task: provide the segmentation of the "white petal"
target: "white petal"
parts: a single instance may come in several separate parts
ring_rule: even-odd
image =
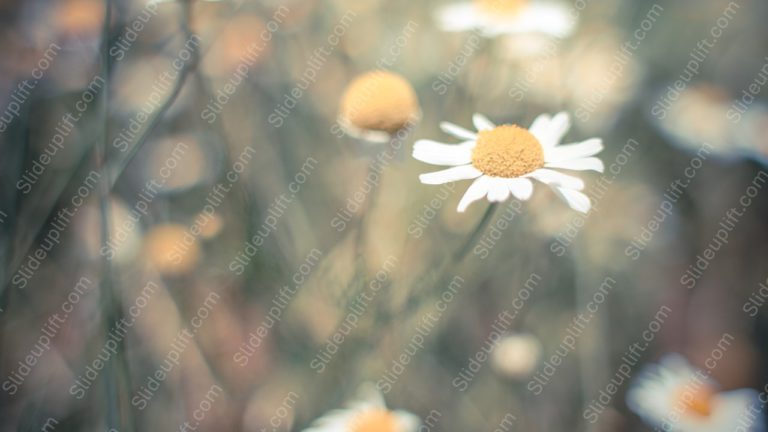
[[[419,140],[414,145],[412,154],[414,158],[423,162],[435,165],[442,165],[453,166],[466,164],[471,162],[471,155],[474,142],[467,142],[459,144],[446,144],[428,140]]]
[[[514,178],[507,180],[507,185],[514,196],[518,199],[522,201],[526,201],[531,197],[533,190],[533,184],[529,179],[525,178]]]
[[[583,193],[572,189],[558,187],[554,187],[553,190],[562,198],[566,201],[571,208],[582,213],[587,213],[591,207],[590,198]]]
[[[489,202],[502,202],[509,198],[510,192],[508,185],[508,179],[504,178],[491,178],[492,181],[489,188],[488,197]]]
[[[357,389],[357,398],[348,405],[357,409],[386,409],[386,406],[383,394],[378,389],[372,382],[365,382]]]
[[[447,183],[456,181],[476,178],[482,175],[482,172],[481,172],[471,165],[463,165],[454,167],[439,171],[423,174],[418,177],[420,181],[425,184],[430,184],[434,185]]]
[[[535,136],[538,137],[543,135],[547,129],[551,120],[551,116],[548,114],[542,114],[537,116],[529,128],[529,132]]]
[[[339,115],[338,122],[344,132],[354,138],[373,144],[387,143],[391,139],[392,135],[388,132],[362,129],[354,125],[343,117]]]
[[[485,197],[489,190],[491,183],[490,178],[486,176],[481,176],[474,181],[467,190],[461,200],[457,208],[458,211],[463,213],[470,204]]]
[[[502,19],[494,17],[485,20],[485,25],[488,27],[485,32],[491,35],[529,33],[541,33],[558,37],[564,37],[570,34],[573,30],[575,23],[567,6],[550,2],[541,2],[537,1],[529,4],[519,13],[513,17]]]
[[[419,428],[421,424],[421,419],[417,416],[413,414],[406,411],[401,410],[397,410],[393,412],[399,422],[401,427],[400,431],[405,432],[416,432]]]
[[[712,425],[712,430],[743,430],[751,432],[761,432],[765,430],[765,426],[762,412],[756,413],[755,408],[759,408],[764,405],[761,400],[762,396],[754,389],[741,389],[718,393],[714,399],[716,410],[714,416],[718,418],[711,420],[718,425]],[[736,424],[740,424],[744,426],[750,426],[739,429],[732,428]]]
[[[545,162],[556,162],[582,158],[593,156],[601,152],[604,147],[601,139],[597,138],[593,138],[576,144],[561,145],[549,148],[545,148]]]
[[[580,171],[589,170],[600,172],[604,172],[604,163],[599,158],[593,157],[585,158],[556,162],[545,163],[546,168],[557,168]]]
[[[480,24],[475,6],[470,2],[462,2],[441,7],[436,14],[436,19],[441,29],[445,31],[463,31],[472,29],[476,27]]]
[[[473,123],[478,131],[489,130],[493,129],[497,126],[493,123],[485,116],[476,112],[473,116]]]
[[[571,126],[571,121],[567,113],[562,112],[555,115],[546,126],[542,126],[536,125],[535,130],[532,126],[528,131],[536,137],[544,148],[545,152],[559,144],[561,140]]]
[[[551,122],[549,122],[549,146],[557,146],[571,127],[571,119],[566,112],[559,112],[553,117]]]
[[[529,24],[535,31],[552,35],[558,37],[564,37],[570,34],[574,30],[575,20],[572,16],[571,12],[567,6],[559,3],[545,2],[532,2],[527,9],[526,19]]]
[[[539,169],[525,176],[527,177],[531,177],[543,183],[548,185],[564,187],[577,190],[582,190],[585,186],[584,182],[579,178],[548,169]]]
[[[460,139],[469,140],[477,140],[477,134],[455,124],[447,122],[441,122],[439,126],[443,131]]]

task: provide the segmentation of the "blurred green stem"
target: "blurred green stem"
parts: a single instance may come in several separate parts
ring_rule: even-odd
[[[586,340],[592,343],[592,349],[586,352],[589,356],[588,360],[583,354],[579,360],[579,367],[581,382],[581,389],[582,405],[584,405],[599,392],[599,386],[607,380],[605,372],[610,366],[610,339],[609,330],[602,315],[595,314],[592,320],[593,322],[591,326],[592,338]],[[576,312],[587,311],[587,306],[594,297],[593,287],[600,284],[591,274],[588,270],[589,266],[584,257],[586,253],[583,248],[577,248],[573,254],[573,260],[575,307]],[[597,425],[586,421],[584,432],[593,432],[598,430]]]
[[[114,362],[107,362],[105,385],[107,409],[106,421],[109,430],[133,431],[130,416],[131,409],[127,404],[127,394],[130,387],[128,366],[125,356],[124,342],[121,337],[118,341]],[[110,197],[111,185],[107,160],[107,141],[109,134],[109,90],[104,90],[101,95],[101,105],[102,127],[99,138],[95,146],[96,167],[101,174],[100,194],[99,198],[100,210],[100,227],[101,249],[108,248],[110,243]],[[114,277],[110,258],[102,253],[101,262],[101,290],[104,313],[105,340],[107,340],[117,324],[123,320],[121,300],[117,284]],[[111,69],[109,50],[110,46],[110,29],[112,14],[112,0],[105,0],[105,11],[101,47],[101,75],[108,87]]]
[[[379,181],[375,183],[366,197],[362,207],[361,215],[357,223],[355,241],[356,265],[356,275],[360,275],[364,278],[367,271],[367,261],[365,258],[365,250],[367,223],[370,217],[369,215],[374,209],[380,187],[381,180],[379,177]],[[375,171],[376,159],[372,158],[368,162],[365,179],[367,180]]]
[[[349,303],[356,297],[360,290],[365,287],[367,278],[367,272],[366,247],[368,222],[375,206],[381,189],[381,175],[376,170],[377,168],[378,158],[374,157],[370,157],[368,161],[366,172],[365,181],[374,174],[378,174],[379,180],[374,183],[361,206],[361,215],[356,224],[354,244],[355,260],[354,265],[355,271],[353,276],[342,296]],[[357,139],[354,145],[361,146],[369,145]],[[383,152],[392,151],[391,147],[387,147]],[[348,303],[345,307],[349,307]]]
[[[477,240],[491,221],[498,207],[498,203],[490,203],[485,212],[473,231],[460,249],[456,251],[452,258],[451,264],[457,264],[461,263],[469,251],[477,241]]]
[[[459,249],[458,249],[440,265],[437,271],[437,275],[444,275],[446,270],[450,268],[454,268],[462,263],[464,259],[492,220],[495,213],[498,207],[498,203],[490,203],[483,215],[467,238]],[[429,292],[438,288],[448,281],[448,276],[439,277],[437,284]]]
[[[434,296],[439,288],[448,285],[455,275],[453,271],[449,276],[446,272],[449,269],[456,269],[462,262],[494,217],[494,215],[499,206],[498,203],[490,203],[485,212],[472,231],[463,243],[461,247],[443,261],[438,268],[431,274],[435,274],[437,278],[435,284],[431,285],[426,291],[422,291],[410,297],[403,308],[396,314],[393,313],[388,317],[390,322],[396,315],[399,320],[405,320],[426,301]]]
[[[191,56],[190,60],[186,61],[180,71],[169,96],[157,110],[155,115],[150,119],[148,124],[128,150],[127,154],[115,162],[115,167],[110,171],[111,175],[109,179],[111,187],[115,184],[130,162],[144,145],[155,128],[160,122],[164,115],[177,99],[191,71],[195,69],[197,65],[199,56],[199,49],[197,44],[192,44],[190,51]],[[180,2],[182,9],[182,19],[181,26],[185,39],[185,43],[191,39],[193,34],[190,28],[191,10],[191,0],[184,0]]]

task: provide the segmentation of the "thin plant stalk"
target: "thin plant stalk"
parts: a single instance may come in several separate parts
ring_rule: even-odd
[[[107,426],[110,430],[133,431],[130,419],[130,409],[125,403],[126,388],[130,387],[124,343],[122,339],[118,341],[114,362],[107,362],[105,369],[106,416]],[[101,94],[101,107],[102,126],[99,138],[95,145],[96,166],[101,174],[99,201],[100,215],[99,221],[101,244],[101,250],[110,244],[110,195],[111,187],[107,159],[107,141],[109,134],[109,90],[104,90]],[[118,285],[114,276],[110,258],[102,253],[101,260],[101,269],[100,290],[104,312],[103,316],[105,332],[104,338],[108,339],[116,324],[122,320],[122,308]],[[110,29],[112,10],[112,0],[105,0],[105,12],[102,36],[101,75],[108,87],[111,70],[109,51]]]
[[[115,166],[111,171],[111,175],[109,179],[110,186],[114,186],[127,166],[144,146],[151,134],[161,121],[166,113],[176,101],[191,71],[197,67],[199,53],[197,45],[192,45],[190,52],[191,58],[184,65],[180,71],[168,97],[157,110],[156,114],[151,118],[147,126],[129,148],[125,156],[115,162]],[[181,26],[185,39],[188,40],[193,36],[190,26],[191,10],[190,0],[180,1],[182,8],[182,21]]]

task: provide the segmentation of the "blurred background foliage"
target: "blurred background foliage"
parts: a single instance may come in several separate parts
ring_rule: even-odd
[[[99,287],[84,295],[16,394],[0,393],[1,430],[41,430],[49,417],[58,420],[57,430],[105,430],[113,417],[134,430],[177,430],[214,385],[223,389],[199,430],[300,430],[323,412],[342,405],[364,381],[377,381],[407,345],[421,316],[431,309],[440,265],[465,239],[482,215],[484,203],[461,215],[454,210],[465,186],[439,190],[417,182],[425,167],[408,156],[413,139],[443,137],[437,126],[441,120],[468,126],[472,112],[483,112],[495,121],[528,124],[541,112],[578,111],[596,92],[604,95],[587,119],[577,117],[566,142],[601,136],[607,147],[601,158],[609,165],[631,138],[640,144],[587,219],[570,211],[542,187],[514,218],[485,260],[471,256],[445,273],[465,279],[454,301],[386,397],[391,405],[426,417],[433,409],[441,413],[436,431],[494,430],[508,412],[518,417],[513,431],[646,430],[624,405],[621,391],[596,426],[583,421],[582,410],[612,376],[629,344],[637,340],[661,304],[674,310],[643,360],[675,350],[700,364],[725,331],[736,340],[713,375],[725,388],[762,387],[768,380],[766,310],[750,318],[740,308],[766,277],[768,200],[762,191],[693,290],[683,288],[679,279],[710,239],[724,213],[764,166],[768,148],[768,115],[764,89],[737,125],[723,115],[766,63],[768,3],[758,0],[741,0],[735,18],[663,120],[651,114],[652,105],[686,67],[691,49],[721,15],[724,2],[712,0],[658,1],[664,12],[617,77],[610,72],[617,53],[653,4],[623,0],[586,0],[575,33],[546,55],[547,40],[531,36],[481,39],[442,95],[434,88],[474,35],[441,32],[432,20],[439,1],[322,0],[162,2],[121,58],[110,56],[106,69],[100,49],[125,43],[126,30],[148,7],[139,1],[113,2],[108,35],[104,30],[104,3],[96,0],[2,1],[1,107],[9,106],[17,86],[30,75],[54,43],[60,48],[0,138],[0,235],[3,287],[0,320],[0,376],[4,382],[28,355],[48,318],[57,311],[83,275]],[[384,148],[333,135],[341,91],[358,74],[376,68],[380,58],[414,85],[424,114],[341,232],[332,223],[365,181],[371,158]],[[519,355],[497,356],[477,374],[466,392],[457,391],[450,383],[484,343],[498,314],[508,309],[532,273],[543,276],[508,331],[534,335],[544,357],[554,353],[574,315],[607,275],[618,284],[540,397],[525,390],[533,368],[514,369]],[[112,359],[82,400],[72,396],[70,388],[103,347],[110,318],[126,314],[149,281],[159,286],[121,343],[123,354]],[[95,188],[24,288],[12,280],[92,169],[109,175],[110,191]],[[353,299],[392,257],[397,261],[384,288],[321,375],[309,365],[347,314]],[[680,177],[705,140],[714,149],[638,261],[624,252],[656,212],[670,183]],[[134,155],[110,145],[148,102],[157,79],[172,68],[187,39],[185,31],[201,38],[185,70],[157,94],[162,103],[152,108]],[[145,410],[130,403],[167,355],[177,335],[199,311],[212,292],[216,303]],[[16,185],[48,146],[63,115],[72,111],[95,76],[107,79],[28,194]],[[315,49],[323,46],[341,17],[350,10],[356,15],[280,128],[268,120],[301,78]],[[100,253],[105,213],[114,236],[136,206],[146,182],[158,178],[177,150],[179,163],[109,262]],[[180,260],[166,258],[203,211],[207,197],[249,147],[247,166]],[[243,366],[235,357],[267,316],[275,298],[310,261],[312,268],[274,328]],[[288,10],[213,123],[200,115],[229,81],[280,6]],[[279,207],[277,222],[239,275],[229,266]],[[440,193],[439,207],[417,237],[412,226]],[[389,50],[405,29],[410,34],[395,59]],[[527,83],[522,102],[508,94],[519,83]],[[565,254],[552,253],[551,246],[566,237]],[[572,238],[563,233],[583,222]],[[300,172],[307,178],[293,193]],[[275,208],[280,196],[292,197]]]

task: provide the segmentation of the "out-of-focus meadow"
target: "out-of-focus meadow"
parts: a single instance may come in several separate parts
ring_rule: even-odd
[[[576,25],[570,36],[555,39],[535,33],[484,35],[476,31],[446,32],[434,16],[448,1],[310,0],[168,1],[31,0],[0,2],[0,69],[0,431],[301,431],[328,411],[343,407],[366,382],[378,388],[390,406],[420,417],[419,431],[651,431],[627,405],[624,397],[643,366],[675,352],[708,373],[723,391],[748,388],[764,393],[768,380],[768,190],[768,103],[763,86],[768,78],[768,4],[759,0],[685,0],[646,2],[623,0],[561,0]],[[497,122],[529,125],[540,113],[570,112],[573,125],[564,142],[601,137],[605,172],[582,175],[593,206],[588,215],[573,211],[546,187],[538,187],[527,203],[510,197],[472,238],[488,204],[484,199],[461,214],[455,210],[469,183],[420,184],[418,175],[433,169],[410,157],[415,140],[452,141],[437,127],[442,120],[469,127],[476,111]],[[379,68],[398,73],[415,88],[419,118],[386,143],[372,143],[349,135],[337,122],[343,89],[359,75]]]

